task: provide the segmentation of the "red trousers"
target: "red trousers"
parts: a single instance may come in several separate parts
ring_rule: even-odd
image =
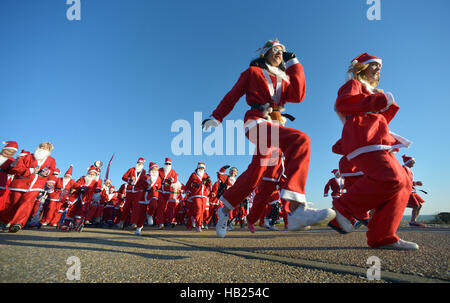
[[[168,201],[170,197],[170,193],[164,193],[160,192],[159,195],[156,208],[154,221],[156,225],[164,224],[165,222],[165,213],[167,209],[167,207]]]
[[[176,222],[176,215],[178,211],[179,205],[181,203],[173,201],[168,201],[166,210],[164,214],[164,221],[170,224]]]
[[[39,194],[39,191],[20,192],[18,191],[10,191],[7,204],[10,207],[8,215],[11,219],[6,223],[15,224],[20,224],[23,228],[26,223],[32,212],[36,199]]]
[[[138,222],[142,216],[145,218],[148,204],[143,204],[140,202],[145,202],[144,198],[145,196],[145,192],[143,191],[141,192],[132,193],[128,192],[127,195],[126,199],[127,197],[128,202],[131,202],[131,211],[130,224],[138,224]],[[143,223],[142,221],[142,225],[143,227]]]
[[[123,222],[127,222],[129,219],[131,224],[134,224],[134,222],[131,222],[131,214],[133,206],[133,204],[136,204],[139,200],[143,194],[145,192],[137,192],[135,193],[127,191],[125,199],[125,202],[122,208],[121,216],[120,221]]]
[[[248,167],[237,179],[233,186],[226,190],[221,199],[225,206],[232,209],[244,200],[256,187],[262,178],[265,171],[270,163],[270,154],[267,150],[268,147],[279,147],[283,153],[285,158],[285,168],[286,182],[281,183],[281,198],[301,202],[306,202],[305,193],[305,188],[310,159],[310,139],[306,134],[296,129],[286,127],[266,122],[261,122],[246,133],[247,138],[256,146],[254,155],[251,162]],[[272,154],[275,163],[278,163],[278,156]]]
[[[362,154],[352,159],[351,162],[359,168],[364,174],[341,197],[334,200],[333,205],[340,213],[350,220],[357,214],[367,213],[369,210],[374,209],[374,213],[368,225],[367,238],[367,244],[371,247],[376,247],[391,244],[396,242],[400,239],[396,234],[397,229],[404,213],[409,197],[412,184],[410,179],[400,163],[399,163],[394,154],[386,151],[376,151]]]
[[[102,217],[103,213],[103,208],[104,208],[103,204],[97,203],[98,204],[91,203],[89,207],[89,210],[86,216],[86,220],[91,221],[95,218]]]
[[[267,208],[267,204],[273,201],[271,198],[275,196],[274,194],[278,191],[276,187],[278,183],[270,181],[262,180],[258,186],[258,190],[255,195],[253,199],[253,204],[251,208],[247,217],[247,222],[251,224],[256,224],[257,220],[264,216]]]
[[[148,202],[147,214],[150,216],[155,217],[155,215],[157,207],[158,196],[158,192],[154,192],[156,193],[146,193],[145,198],[146,202]]]
[[[190,199],[192,200],[188,213],[188,218],[192,218],[195,220],[196,226],[202,226],[204,218],[204,213],[206,205],[206,198],[198,197],[194,197]]]
[[[113,216],[114,206],[112,205],[105,205],[105,207],[103,209],[102,220],[105,222],[109,221],[113,221]]]
[[[47,206],[45,210],[42,218],[40,222],[43,223],[50,223],[56,215],[58,210],[59,210],[60,204],[58,201],[52,200],[49,199],[48,202]]]

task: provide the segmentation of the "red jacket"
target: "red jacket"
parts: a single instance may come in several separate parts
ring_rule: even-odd
[[[341,178],[342,183],[340,185],[338,182],[336,179],[337,178],[331,178],[325,186],[324,191],[324,195],[327,196],[330,189],[330,187],[332,191],[331,196],[334,198],[336,198],[342,195],[343,194],[344,184],[344,180],[345,179]]]
[[[15,166],[11,168],[10,172],[15,175],[14,178],[9,187],[9,190],[14,191],[28,192],[29,191],[43,191],[45,184],[49,177],[55,170],[56,164],[54,158],[48,156],[40,166],[38,162],[35,158],[33,154],[29,154],[19,158],[19,159]],[[49,175],[45,177],[32,173],[36,169],[43,169],[47,167],[50,171]]]
[[[207,198],[208,193],[210,192],[207,192],[206,188],[211,186],[211,182],[207,173],[205,172],[202,178],[195,172],[191,174],[191,175],[185,186],[188,191],[190,192],[189,197],[192,198],[199,198],[197,197]]]
[[[72,203],[76,201],[80,194],[82,190],[82,187],[88,187],[87,191],[86,191],[82,193],[83,199],[83,203],[90,202],[93,198],[95,191],[98,190],[100,195],[102,184],[102,180],[100,179],[97,180],[95,179],[88,184],[87,185],[84,176],[79,179],[73,185],[74,192],[71,194],[69,199]]]
[[[248,105],[258,104],[262,105],[273,102],[269,88],[269,83],[266,77],[265,71],[259,67],[251,66],[241,74],[237,82],[231,90],[224,97],[212,114],[215,119],[221,122],[232,110],[241,97],[245,94]],[[283,106],[286,102],[299,103],[305,98],[305,80],[303,66],[299,63],[297,58],[287,61],[287,66],[286,73],[289,77],[290,83],[282,80],[282,88],[279,106]],[[260,110],[256,109],[251,109],[246,112],[244,121],[264,118]],[[270,76],[271,81],[274,87],[276,87],[276,77]]]
[[[177,182],[178,178],[178,174],[172,169],[170,171],[167,176],[166,176],[163,168],[159,168],[159,175],[161,179],[161,188],[160,192],[163,193],[168,194],[172,192],[170,187],[171,187],[172,184]]]
[[[132,167],[123,175],[122,180],[128,183],[127,187],[126,188],[127,192],[131,192],[133,193],[142,191],[146,190],[146,189],[148,185],[146,181],[147,176],[146,173],[145,169],[142,169],[142,170],[138,175],[134,167]],[[134,183],[133,181],[133,177],[135,178]]]
[[[3,189],[5,189],[9,184],[11,180],[11,179],[8,175],[12,169],[11,164],[14,163],[15,159],[12,157],[10,157],[4,161],[0,166],[0,190]]]
[[[389,104],[386,94],[382,93],[371,93],[359,80],[351,79],[339,89],[335,109],[338,113],[345,121],[341,138],[335,146],[333,152],[347,156],[349,160],[363,153],[380,150],[391,150],[400,147],[408,147],[411,143],[405,139],[390,132],[388,125],[400,108],[395,102]]]
[[[147,191],[145,195],[145,201],[148,202],[152,200],[152,199],[156,199],[157,200],[159,196],[159,191],[161,188],[161,179],[159,175],[153,180],[152,179],[148,174],[147,179],[147,181],[148,185],[146,191]]]

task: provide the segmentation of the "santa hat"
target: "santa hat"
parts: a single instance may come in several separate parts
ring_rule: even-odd
[[[137,162],[138,163],[144,163],[145,161],[145,159],[141,157],[140,157]]]
[[[1,149],[10,149],[16,151],[18,150],[18,145],[16,141],[3,141],[2,144],[7,144]]]
[[[60,171],[57,167],[53,173],[54,176],[58,176],[60,173]]]
[[[264,56],[267,52],[268,51],[273,47],[277,46],[281,46],[283,51],[283,52],[287,50],[286,49],[284,45],[280,43],[277,39],[272,40],[266,41],[263,47],[257,50],[258,51],[260,51],[260,57],[264,57]]]
[[[71,164],[69,168],[66,172],[65,175],[70,175],[68,176],[72,177],[72,166]]]
[[[363,53],[352,60],[351,64],[354,65],[355,65],[358,63],[363,64],[367,64],[372,62],[376,62],[382,65],[382,59],[381,59],[378,57],[371,55],[367,53]]]
[[[100,174],[100,169],[96,167],[93,165],[92,164],[88,170],[88,174],[89,173],[92,171],[97,172],[95,173]]]
[[[26,151],[22,149],[20,153],[19,155],[18,153],[18,157],[22,157],[23,156],[28,155],[31,153],[28,151]]]
[[[165,158],[165,164],[171,164],[171,159],[169,158]]]
[[[206,167],[205,163],[201,162],[198,162],[197,168],[206,168]]]
[[[340,171],[337,169],[335,169],[331,171],[332,174],[336,174],[336,172]]]
[[[221,167],[218,173],[221,174],[225,174],[227,169],[231,166],[228,165],[224,165],[226,166]]]
[[[111,185],[109,189],[112,190],[110,189],[115,189],[115,188],[112,184],[112,187]]]
[[[409,163],[411,161],[416,160],[412,157],[409,157],[405,155],[403,155],[402,158],[405,165]]]
[[[153,167],[157,167],[159,165],[157,163],[151,162],[149,164],[149,169],[150,171]]]

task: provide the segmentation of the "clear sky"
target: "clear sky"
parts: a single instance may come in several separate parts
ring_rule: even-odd
[[[203,117],[207,117],[231,88],[265,41],[276,37],[298,56],[305,69],[307,89],[304,103],[287,105],[287,112],[298,118],[288,126],[302,130],[310,136],[312,153],[307,185],[307,199],[319,208],[331,206],[331,199],[323,197],[323,189],[340,157],[331,152],[331,147],[340,137],[342,126],[333,109],[338,88],[345,82],[346,70],[351,60],[362,52],[368,52],[384,59],[380,88],[392,92],[401,109],[390,125],[391,130],[413,141],[411,148],[401,150],[397,157],[406,154],[416,158],[415,179],[424,182],[423,190],[429,191],[421,214],[434,214],[441,211],[450,211],[450,104],[450,37],[450,2],[446,0],[381,0],[381,20],[369,21],[366,14],[371,5],[364,0],[320,0],[315,1],[297,0],[158,1],[148,0],[81,0],[81,20],[68,21],[66,12],[71,6],[64,0],[2,0],[0,4],[0,96],[2,112],[1,140],[17,140],[21,149],[33,151],[41,141],[51,141],[55,146],[53,155],[63,174],[70,164],[74,164],[74,177],[78,179],[95,160],[103,160],[102,178],[111,155],[115,153],[110,175],[115,187],[120,186],[123,173],[141,157],[162,165],[165,157],[170,157],[182,182],[186,182],[198,161],[206,162],[208,173],[216,180],[216,171],[224,164],[236,166],[242,173],[250,161],[250,155],[174,155],[170,145],[178,132],[171,132],[172,124],[179,119],[189,121],[194,136],[194,112],[201,112]],[[243,98],[227,118],[233,120],[243,119],[247,106]]]

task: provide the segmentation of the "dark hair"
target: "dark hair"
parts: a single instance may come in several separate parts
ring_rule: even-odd
[[[268,69],[267,67],[267,63],[265,59],[266,58],[259,58],[252,60],[249,65],[250,66],[254,66],[259,67],[263,69]],[[282,63],[277,67],[283,71],[285,71],[285,65],[283,61]]]

